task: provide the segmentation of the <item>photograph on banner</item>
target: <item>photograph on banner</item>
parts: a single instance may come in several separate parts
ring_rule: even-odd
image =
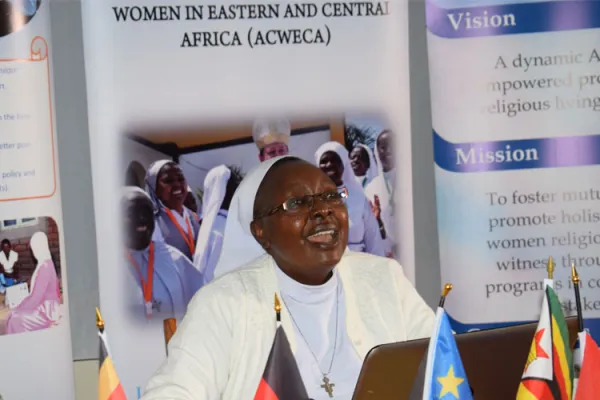
[[[245,174],[261,162],[277,156],[292,155],[313,163],[332,179],[346,198],[350,222],[349,249],[384,256],[394,257],[394,231],[392,201],[380,176],[393,173],[391,158],[391,133],[380,119],[366,117],[354,119],[340,115],[335,117],[315,118],[268,117],[228,124],[216,124],[187,128],[174,127],[138,129],[125,135],[122,154],[123,166],[121,204],[123,213],[125,246],[124,271],[128,271],[126,291],[129,310],[139,317],[177,317],[184,313],[188,302],[197,290],[217,277],[216,264],[219,259],[230,202]],[[153,279],[148,279],[150,272],[154,272]]]
[[[0,0],[0,37],[6,36],[10,34],[18,31],[30,21],[35,15],[41,4],[41,0]]]
[[[14,334],[42,330],[56,326],[60,323],[63,305],[61,279],[61,260],[57,223],[50,217],[33,217],[4,220],[0,220],[0,335]]]
[[[384,115],[370,114],[358,115],[349,113],[345,117],[345,141],[349,152],[350,162],[355,178],[363,190],[376,217],[381,235],[384,239],[384,250],[385,256],[398,258],[398,236],[395,209],[396,173],[394,146],[394,133]]]

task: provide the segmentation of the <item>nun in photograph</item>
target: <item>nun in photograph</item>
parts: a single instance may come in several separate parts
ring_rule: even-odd
[[[153,205],[147,193],[136,187],[125,187],[122,195],[121,204],[123,214],[126,246],[124,264],[128,272],[127,286],[130,302],[129,306],[138,315],[144,315],[149,318],[157,314],[166,317],[181,317],[185,313],[189,300],[202,285],[203,280],[202,275],[180,251],[162,241],[153,241],[152,238],[155,227],[155,221],[153,217]]]
[[[59,280],[51,255],[47,235],[42,232],[35,232],[30,241],[30,249],[36,261],[36,267],[31,278],[30,293],[20,304],[9,313],[6,325],[6,334],[11,334],[45,329],[57,325],[60,318],[60,305],[61,297]]]
[[[223,241],[226,222],[231,201],[234,194],[241,180],[241,175],[235,171],[231,171],[226,165],[220,165],[210,170],[205,179],[204,184],[204,191],[202,207],[203,220],[198,238],[194,260],[195,267],[203,274],[204,284],[211,282],[214,278],[215,268],[220,257]]]
[[[396,173],[395,162],[393,152],[393,132],[386,129],[381,132],[376,139],[375,156],[377,162],[378,174],[366,188],[365,192],[369,200],[373,205],[374,212],[380,213],[386,234],[386,252],[398,257],[397,250],[397,239],[395,213],[395,181]]]
[[[346,204],[348,209],[349,221],[348,247],[353,251],[364,252],[380,256],[385,256],[383,237],[381,231],[383,224],[381,220],[377,220],[360,184],[356,181],[346,148],[341,144],[333,141],[322,144],[315,154],[316,162],[319,167],[337,186],[339,190],[347,189],[348,197]]]
[[[364,190],[369,183],[377,176],[377,165],[372,152],[370,148],[363,144],[357,144],[350,153],[350,162],[356,179]]]
[[[180,166],[172,160],[161,160],[153,163],[147,170],[145,182],[147,192],[152,200],[158,233],[153,238],[158,241],[162,239],[168,244],[178,249],[192,262],[195,251],[195,246],[200,226],[199,221],[193,217],[193,212],[184,205],[188,190],[186,179]]]

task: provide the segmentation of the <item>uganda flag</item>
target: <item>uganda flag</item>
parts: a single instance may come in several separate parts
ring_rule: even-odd
[[[516,400],[571,400],[572,396],[573,374],[573,357],[571,352],[567,326],[558,297],[552,288],[547,284],[545,291],[539,323],[531,347],[517,395]]]
[[[100,364],[98,388],[98,400],[127,400],[125,393],[117,375],[109,353],[105,335],[103,332],[99,332],[100,340]]]
[[[287,337],[283,329],[280,324],[276,331],[275,337],[263,375],[254,398],[254,400],[307,400],[309,399]]]

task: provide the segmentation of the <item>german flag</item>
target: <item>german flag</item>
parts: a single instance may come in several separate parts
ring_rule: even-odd
[[[573,356],[569,344],[569,336],[566,321],[562,311],[560,301],[551,286],[547,285],[545,291],[540,318],[524,371],[517,395],[516,400],[568,400],[572,399],[573,383]]]
[[[100,364],[98,388],[98,400],[127,400],[124,390],[117,375],[109,353],[105,335],[103,332],[99,332],[100,342]]]
[[[277,295],[275,295],[275,309],[277,317],[277,326],[274,339],[262,378],[259,384],[254,400],[310,400],[303,382],[295,359],[285,332],[280,322],[280,313],[281,307]]]

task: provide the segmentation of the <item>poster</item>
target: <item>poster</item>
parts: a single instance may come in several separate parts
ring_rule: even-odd
[[[139,398],[147,381],[165,357],[163,318],[177,312],[195,289],[215,279],[209,268],[221,254],[213,251],[226,220],[228,202],[246,172],[261,161],[278,154],[292,154],[313,163],[335,178],[343,177],[341,186],[358,185],[355,198],[364,200],[358,207],[356,248],[370,248],[400,260],[410,280],[414,280],[414,270],[407,22],[407,4],[400,2],[239,3],[230,1],[217,3],[171,3],[167,6],[155,1],[114,0],[83,3],[84,31],[89,108],[96,215],[100,261],[100,299],[115,365],[128,396]],[[145,297],[132,264],[143,270],[149,265],[150,244],[162,241],[168,245],[166,252],[179,273],[189,277],[190,286],[170,289],[178,300]],[[369,216],[372,230],[368,240],[360,233],[361,215]],[[206,258],[198,268],[191,254],[201,247]],[[211,226],[209,239],[198,239],[202,226]],[[160,213],[155,223],[146,223],[153,208]],[[215,204],[211,203],[217,187],[222,196]],[[378,218],[385,227],[387,242],[379,229]],[[377,207],[368,205],[379,192]],[[214,206],[210,219],[202,211]],[[137,260],[131,246],[143,253]],[[388,180],[377,179],[384,172]]]
[[[0,366],[0,397],[6,400],[41,398],[74,399],[74,389],[67,293],[67,277],[64,259],[63,230],[53,105],[52,54],[48,1],[11,0],[0,2],[0,207],[2,211],[0,220],[0,350],[5,361]]]
[[[581,292],[586,326],[599,339],[600,293],[598,286],[600,275],[600,194],[598,137],[600,126],[600,1],[495,1],[430,0],[427,4],[427,14],[441,267],[442,280],[452,282],[455,290],[446,305],[458,332],[510,323],[538,320],[548,257],[553,257],[555,264],[555,287],[567,315],[575,315],[574,293],[570,282],[571,264],[575,264],[582,279]]]

